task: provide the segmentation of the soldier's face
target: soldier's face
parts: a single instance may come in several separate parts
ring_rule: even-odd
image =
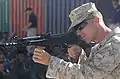
[[[86,26],[82,29],[82,30],[78,28],[76,32],[78,36],[81,36],[87,43],[91,43],[90,42],[95,40],[95,36],[97,31],[97,27],[96,29],[95,26],[92,20],[85,21],[88,23],[85,25],[86,24],[82,24]]]

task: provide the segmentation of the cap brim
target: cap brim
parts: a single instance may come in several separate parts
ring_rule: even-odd
[[[76,21],[72,22],[72,23],[69,28],[68,31],[68,32],[75,31],[75,29],[76,25],[80,24],[83,20],[82,21],[80,20],[78,21]]]
[[[88,17],[88,14],[83,14],[87,16],[82,16],[81,19],[77,20],[74,20],[68,30],[68,31],[72,31],[72,29],[75,30],[73,28],[77,25],[81,23],[83,21]]]

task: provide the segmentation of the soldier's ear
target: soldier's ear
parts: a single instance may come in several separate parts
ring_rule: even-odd
[[[95,16],[93,20],[94,25],[95,24],[98,24],[100,20],[99,17]]]

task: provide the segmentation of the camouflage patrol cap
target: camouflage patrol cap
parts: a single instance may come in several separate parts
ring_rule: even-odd
[[[68,30],[69,32],[72,28],[73,30],[73,26],[74,27],[78,24],[79,24],[83,21],[88,18],[89,15],[93,12],[98,12],[98,11],[94,3],[91,2],[89,3],[84,4],[77,8],[71,11],[71,14],[70,12],[69,17],[72,23]]]

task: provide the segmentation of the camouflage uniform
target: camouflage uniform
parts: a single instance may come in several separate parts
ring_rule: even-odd
[[[65,79],[120,79],[120,48],[119,50],[120,44],[120,28],[118,27],[117,27],[107,35],[106,36],[102,42],[96,45],[92,48],[90,57],[83,63],[81,64],[73,64],[69,62],[67,62],[63,60],[53,56],[51,57],[50,61],[46,75],[48,78]],[[92,3],[87,3],[89,4],[84,4],[84,5],[79,7],[71,12],[70,17],[70,18],[72,22],[72,26],[71,24],[70,29],[87,18],[89,14],[90,14],[94,11],[95,12],[97,12],[97,9],[96,9],[94,4]],[[80,18],[81,17],[83,18]]]
[[[65,62],[64,60],[54,57],[51,58],[49,66],[47,72],[46,76],[49,77],[59,79],[120,79],[120,63],[119,65],[120,61],[120,48],[119,50],[120,42],[120,29],[117,27],[116,29],[106,36],[106,38],[101,42],[103,43],[98,44],[94,47],[92,49],[90,58],[83,64],[73,64],[69,62]]]

